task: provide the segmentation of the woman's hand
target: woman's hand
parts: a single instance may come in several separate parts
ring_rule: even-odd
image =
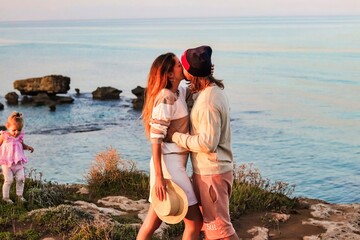
[[[164,178],[162,177],[156,177],[155,184],[154,186],[156,195],[159,199],[161,201],[166,200],[166,182]]]

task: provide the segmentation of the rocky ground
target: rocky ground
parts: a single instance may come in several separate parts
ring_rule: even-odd
[[[300,207],[289,214],[285,214],[268,212],[259,212],[249,213],[232,222],[241,240],[250,239],[256,240],[279,239],[290,240],[294,239],[313,240],[327,239],[356,240],[360,240],[360,203],[354,204],[331,204],[323,201],[310,199],[300,199]],[[110,215],[117,216],[132,214],[136,214],[140,219],[144,219],[149,205],[146,200],[134,201],[122,196],[111,196],[100,199],[96,204],[81,201],[77,201],[73,203],[74,207],[79,208],[95,216],[95,218],[102,222],[107,223],[112,221]],[[160,237],[163,230],[169,226],[164,223],[156,233]],[[181,236],[173,239],[180,240]],[[55,239],[50,237],[47,240]]]

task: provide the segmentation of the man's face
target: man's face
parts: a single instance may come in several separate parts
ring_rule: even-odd
[[[185,80],[191,92],[194,93],[198,92],[198,89],[196,88],[196,84],[195,84],[197,79],[191,75],[184,69],[183,71],[184,73]]]

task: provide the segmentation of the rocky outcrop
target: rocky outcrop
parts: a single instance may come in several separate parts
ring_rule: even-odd
[[[22,80],[18,80],[14,81],[14,88],[20,91],[21,95],[23,95],[22,99],[20,100],[22,104],[28,104],[40,106],[45,105],[49,106],[50,111],[56,111],[56,104],[71,103],[75,100],[69,96],[59,96],[56,94],[62,94],[67,93],[70,88],[70,78],[65,76],[59,75],[49,75],[43,77],[35,78],[31,78]],[[16,92],[9,92],[5,97],[7,100],[8,104],[18,104],[19,100],[19,97]]]
[[[99,87],[94,91],[92,92],[93,98],[93,99],[102,100],[116,100],[120,98],[120,93],[122,93],[122,91],[112,87]]]
[[[137,110],[142,110],[143,108],[145,96],[145,88],[141,87],[142,86],[138,86],[134,89],[132,89],[132,92],[137,98],[132,101],[133,105],[133,108]]]
[[[316,236],[307,236],[302,239],[305,240],[310,240],[333,239],[339,239],[356,240],[360,239],[360,203],[348,204],[337,204],[319,203],[317,204],[311,205],[312,215],[314,217],[303,221],[303,224],[308,224],[325,228],[326,232]]]
[[[14,88],[18,90],[19,90],[22,95],[29,95],[33,96],[38,94],[41,93],[46,93],[49,95],[51,95],[67,93],[70,88],[70,78],[65,76],[59,75],[49,75],[42,77],[25,79],[23,80],[18,80],[14,81]]]
[[[67,96],[59,96],[49,95],[45,93],[41,93],[37,95],[32,97],[32,101],[37,105],[49,105],[49,106],[55,103],[59,104],[66,103],[71,103],[75,100],[71,97]]]
[[[5,99],[6,99],[8,104],[13,105],[17,105],[19,101],[19,97],[17,93],[15,92],[10,92],[5,95]]]

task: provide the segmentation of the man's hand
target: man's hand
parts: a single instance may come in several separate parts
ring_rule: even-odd
[[[167,130],[167,134],[163,140],[164,142],[168,142],[169,143],[173,142],[172,139],[173,134],[178,131],[177,130],[177,129],[171,126],[169,126]]]

